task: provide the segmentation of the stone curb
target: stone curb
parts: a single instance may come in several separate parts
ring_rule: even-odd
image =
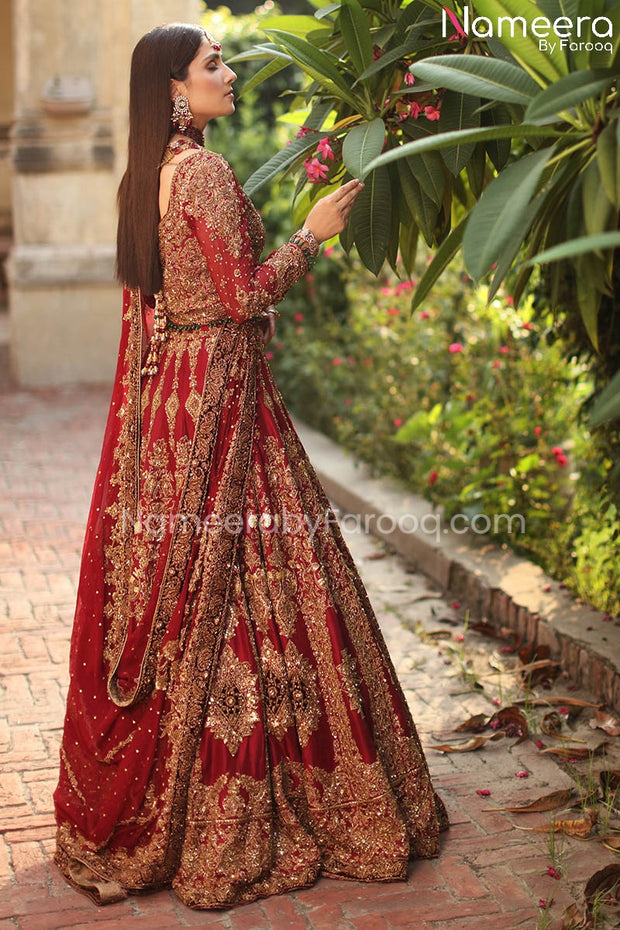
[[[344,530],[358,525],[384,540],[442,588],[464,602],[473,616],[517,631],[525,642],[548,645],[552,656],[579,686],[589,691],[616,711],[620,711],[620,632],[596,610],[578,603],[539,567],[473,533],[461,534],[439,524],[440,517],[431,504],[391,479],[372,477],[368,466],[356,460],[330,439],[294,418],[295,427],[329,499],[354,518],[344,521]]]

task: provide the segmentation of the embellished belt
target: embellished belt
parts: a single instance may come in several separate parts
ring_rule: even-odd
[[[219,318],[201,323],[179,324],[174,323],[170,318],[166,318],[166,327],[175,331],[195,331],[205,327],[210,327],[224,324],[230,322],[236,322],[230,317],[223,318]],[[243,322],[250,322],[264,319],[263,315],[258,314]]]

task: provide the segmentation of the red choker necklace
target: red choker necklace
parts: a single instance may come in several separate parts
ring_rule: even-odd
[[[187,128],[181,129],[175,129],[175,132],[187,137],[193,141],[201,147],[204,147],[205,142],[204,137],[204,132],[190,124]]]

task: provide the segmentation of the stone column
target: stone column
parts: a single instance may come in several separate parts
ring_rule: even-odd
[[[9,262],[11,357],[14,377],[20,385],[38,386],[72,382],[104,382],[113,377],[120,324],[120,291],[113,278],[116,226],[116,190],[125,166],[129,64],[132,48],[140,35],[162,22],[181,20],[197,22],[201,11],[197,0],[79,0],[13,0],[16,61],[16,106],[11,138],[13,189],[14,243]]]

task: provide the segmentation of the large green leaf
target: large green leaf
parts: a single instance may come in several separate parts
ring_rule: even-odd
[[[494,274],[488,292],[488,301],[492,300],[503,282],[506,275],[511,268],[521,248],[524,237],[529,230],[544,200],[544,194],[541,193],[530,202],[521,224],[515,228],[512,235],[504,244],[498,259]]]
[[[287,146],[273,156],[250,176],[243,187],[246,193],[251,196],[254,192],[274,178],[278,174],[291,166],[304,155],[315,149],[317,140],[315,134],[307,136],[296,138]]]
[[[266,30],[274,29],[279,30],[305,38],[309,32],[317,28],[317,22],[315,16],[293,15],[287,15],[283,16],[274,16],[261,21],[260,25],[261,29]]]
[[[370,122],[359,125],[350,130],[344,140],[342,154],[344,164],[353,177],[363,179],[366,173],[367,166],[382,150],[385,138],[385,124],[380,117]]]
[[[592,408],[590,415],[589,422],[591,427],[597,427],[607,422],[615,420],[620,418],[620,371],[618,371],[599,396]]]
[[[373,43],[370,32],[370,22],[358,0],[343,0],[339,16],[339,22],[346,48],[358,76],[362,74],[373,62]]]
[[[451,91],[447,91],[442,101],[439,131],[453,131],[478,127],[480,123],[480,115],[476,112],[479,104],[478,98]],[[455,176],[457,176],[470,159],[475,147],[476,143],[466,143],[458,144],[451,148],[442,151],[443,159],[450,172]]]
[[[401,192],[410,213],[425,239],[429,246],[433,241],[438,211],[438,207],[420,185],[406,160],[402,160],[397,163]]]
[[[237,54],[227,59],[227,63],[231,64],[241,61],[262,60],[266,59],[281,58],[291,62],[291,56],[283,51],[274,43],[265,43],[253,47],[243,52]]]
[[[351,216],[357,249],[362,261],[374,274],[378,274],[385,260],[391,228],[391,188],[388,168],[378,168],[366,180],[365,185],[355,202]]]
[[[529,0],[475,0],[475,9],[478,14],[489,18],[495,26],[500,17],[516,18],[521,17],[525,20],[526,30],[520,29],[517,21],[513,37],[505,21],[503,24],[502,35],[498,37],[502,43],[525,69],[534,69],[548,81],[553,82],[569,72],[566,59],[560,48],[558,39],[552,34],[554,49],[542,51],[539,46],[539,39],[534,37],[531,28],[532,20],[539,16],[537,5]]]
[[[599,162],[593,159],[585,170],[583,177],[582,205],[585,224],[585,232],[589,235],[594,235],[610,230],[612,225],[617,228],[617,214],[602,188],[601,178],[599,170]]]
[[[420,41],[418,33],[424,30],[433,20],[426,20],[411,29],[405,41],[400,45],[388,51],[380,57],[364,70],[359,79],[364,80],[380,72],[390,65],[410,54],[418,45]]]
[[[337,59],[329,53],[317,48],[310,43],[294,35],[277,30],[268,30],[268,35],[273,38],[275,42],[286,50],[290,55],[317,83],[330,92],[334,92],[353,107],[358,108],[359,101],[338,69],[337,64]]]
[[[420,77],[437,86],[494,100],[527,105],[539,90],[538,84],[521,68],[504,61],[472,55],[441,55],[412,64],[410,70],[416,77]]]
[[[541,138],[550,139],[564,137],[565,132],[544,126],[513,125],[511,126],[497,126],[485,128],[441,133],[406,143],[395,149],[383,153],[368,166],[368,170],[373,170],[376,166],[388,164],[404,157],[445,148],[460,143],[516,138],[521,139],[534,139]],[[587,133],[575,134],[575,141],[587,137]]]
[[[509,139],[505,139],[499,140],[491,139],[486,142],[485,147],[491,161],[497,171],[501,170],[507,162],[510,155],[511,144]],[[484,126],[509,126],[512,122],[510,113],[507,106],[500,103],[490,110],[486,110],[481,113],[481,121]]]
[[[430,263],[426,268],[415,290],[411,306],[412,311],[418,308],[430,291],[442,273],[452,260],[460,248],[469,216],[467,215],[454,227],[438,249]]]
[[[599,69],[573,72],[543,90],[529,103],[524,116],[525,121],[534,123],[540,120],[557,118],[557,114],[562,111],[570,109],[608,88],[617,77],[612,71]]]
[[[603,188],[610,202],[618,208],[620,204],[620,119],[616,119],[615,122],[609,123],[598,136],[597,143],[597,159]]]
[[[522,228],[524,237],[527,231],[525,220],[530,202],[535,192],[546,163],[553,150],[546,148],[541,151],[523,157],[503,170],[487,187],[471,213],[463,243],[464,260],[470,274],[476,279],[481,278],[497,260],[506,244],[513,239],[518,229]]]
[[[620,248],[620,231],[609,231],[594,235],[582,236],[557,245],[536,255],[528,261],[526,265],[558,261],[601,250]]]
[[[291,59],[285,60],[281,58],[276,58],[265,65],[249,79],[242,87],[238,93],[240,97],[248,93],[268,79],[291,65],[292,63]]]

